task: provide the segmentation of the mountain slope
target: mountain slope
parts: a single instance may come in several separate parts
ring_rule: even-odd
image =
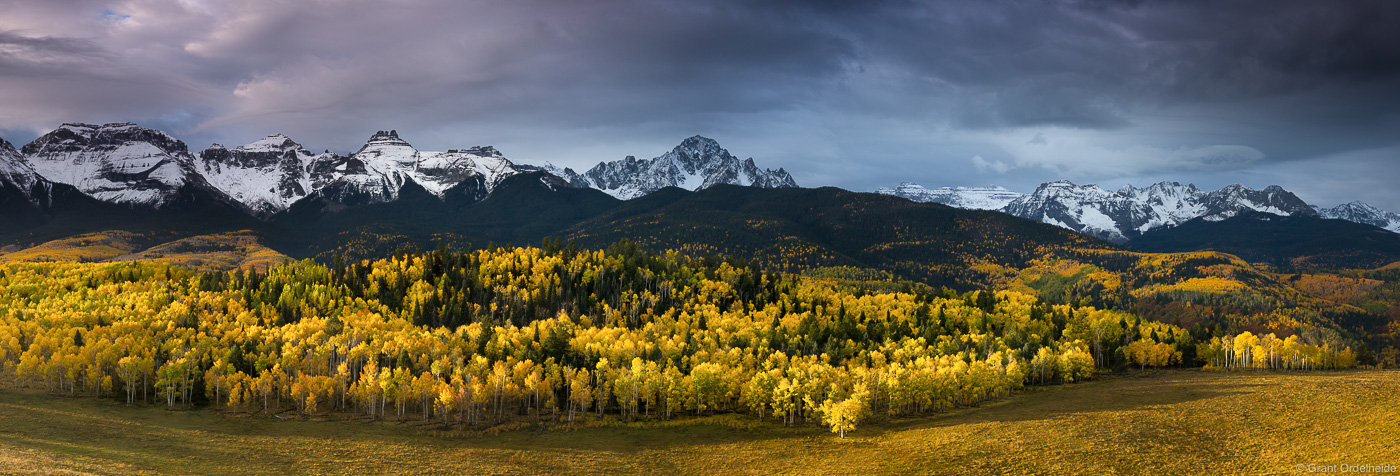
[[[1376,226],[1393,232],[1400,233],[1400,214],[1383,210],[1359,201],[1355,201],[1330,208],[1322,208],[1314,207],[1321,218],[1339,219]]]
[[[576,187],[594,188],[624,200],[640,197],[667,187],[677,187],[689,190],[698,190],[721,184],[741,185],[762,188],[781,188],[798,186],[785,170],[758,169],[752,158],[741,161],[719,145],[716,141],[698,135],[686,139],[670,151],[653,159],[639,160],[632,155],[618,161],[600,163],[582,174],[569,169],[560,170],[549,165],[546,169],[563,177]]]
[[[199,270],[257,269],[263,271],[290,258],[262,245],[260,237],[248,230],[234,232],[192,236],[167,242],[175,236],[168,233],[136,233],[119,230],[110,230],[101,232],[82,234],[51,241],[0,255],[0,263],[73,261],[80,262],[101,262],[140,261],[169,263]]]
[[[444,199],[451,189],[477,200],[484,199],[505,178],[527,169],[517,166],[492,147],[480,146],[467,149],[451,149],[445,152],[420,152],[392,131],[378,131],[355,153],[348,157],[321,155],[309,165],[314,199],[328,200],[348,205],[394,201],[399,198],[398,192],[410,182],[431,194]]]
[[[1400,260],[1400,235],[1373,226],[1337,219],[1326,219],[1307,215],[1284,216],[1255,212],[1244,212],[1234,217],[1217,221],[1200,218],[1189,221],[1179,226],[1152,231],[1130,242],[1133,248],[1150,252],[1168,252],[1212,250],[1233,254],[1252,262],[1262,262],[1285,267],[1324,268],[1374,268]]]
[[[71,234],[93,231],[103,226],[123,222],[135,218],[130,208],[100,201],[87,195],[70,185],[50,181],[34,171],[9,142],[0,138],[0,246],[57,238]]]
[[[903,277],[936,285],[967,287],[981,283],[976,267],[983,263],[1019,266],[1057,249],[1114,249],[1113,245],[1062,229],[996,212],[961,210],[937,204],[923,204],[885,195],[851,192],[835,188],[804,189],[794,188],[770,189],[721,185],[693,192],[670,188],[632,201],[563,231],[560,236],[588,247],[604,246],[624,238],[656,251],[671,249],[696,254],[724,254],[753,260],[774,268],[793,271],[828,266],[853,266],[886,269]]]
[[[196,163],[198,172],[213,186],[260,215],[284,210],[292,203],[307,195],[311,190],[311,178],[308,173],[309,165],[316,157],[292,139],[280,134],[275,134],[255,142],[229,149],[217,143],[200,153]]]
[[[196,173],[173,183],[130,190],[131,194],[116,193],[119,198],[146,197],[151,199],[113,203],[100,200],[68,184],[51,182],[30,167],[8,142],[0,140],[0,246],[26,246],[80,234],[118,228],[135,232],[169,232],[177,235],[235,230],[255,225],[257,221],[248,214],[246,209],[211,187]],[[60,149],[74,149],[64,153],[50,154],[46,157],[66,156],[73,159],[94,160],[112,165],[110,158],[93,152],[103,149],[128,151],[143,148],[123,140],[122,146],[87,148],[74,139],[62,139],[66,133],[61,132],[49,137],[50,142],[38,144],[34,147],[42,153],[38,163],[57,166],[44,161],[42,152]],[[168,157],[157,160],[156,169],[184,170],[182,165],[172,165]],[[133,179],[139,184],[149,185],[157,180],[148,177]],[[78,167],[95,167],[89,163],[82,163]],[[138,136],[148,132],[128,131]]]
[[[15,228],[32,225],[43,221],[45,214],[51,203],[54,184],[43,178],[26,163],[8,140],[0,139],[0,226]]]
[[[398,199],[393,201],[346,204],[327,200],[308,199],[297,202],[285,212],[275,215],[261,228],[275,248],[295,257],[307,257],[338,249],[356,256],[372,257],[393,252],[397,246],[429,247],[434,242],[470,243],[481,247],[490,242],[537,243],[543,238],[619,205],[620,201],[597,190],[574,188],[557,177],[542,171],[513,173],[502,178],[485,199],[479,198],[475,182],[464,182],[443,191],[441,199],[414,181],[409,181],[395,193]],[[377,250],[349,250],[342,246],[348,243]],[[392,246],[380,243],[384,237],[392,238]]]
[[[101,125],[67,123],[23,146],[21,151],[28,164],[37,172],[49,180],[74,186],[86,194],[103,201],[131,206],[162,208],[195,194],[206,194],[217,200],[233,201],[210,185],[199,173],[184,143],[161,131],[143,128],[131,123],[112,123]]]

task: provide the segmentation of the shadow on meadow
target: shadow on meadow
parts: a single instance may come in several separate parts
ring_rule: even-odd
[[[0,430],[0,439],[33,445],[74,447],[80,437],[131,441],[139,447],[162,446],[175,452],[209,450],[201,441],[258,437],[302,439],[317,445],[352,445],[385,439],[412,440],[432,447],[493,450],[636,452],[694,447],[717,443],[749,443],[796,442],[835,436],[811,422],[788,428],[771,418],[761,422],[749,415],[725,414],[700,418],[686,417],[670,421],[612,422],[575,427],[554,424],[518,426],[503,430],[462,430],[416,419],[372,421],[365,417],[347,418],[341,415],[304,421],[293,418],[285,421],[265,415],[229,414],[205,408],[186,411],[167,411],[152,407],[130,407],[105,399],[77,398],[72,404],[84,407],[73,412],[52,408],[52,396],[11,393],[0,405],[0,413],[21,413],[46,422],[18,432]],[[942,428],[985,423],[1049,420],[1103,412],[1130,412],[1250,393],[1256,384],[1194,372],[1136,372],[1083,383],[1029,388],[1009,397],[975,406],[896,419],[872,418],[851,435],[864,440],[920,428]],[[93,446],[94,454],[105,451]]]
[[[1260,384],[1238,381],[1231,376],[1191,370],[1131,372],[1081,383],[1027,388],[1010,397],[976,406],[912,417],[876,421],[861,427],[861,435],[871,437],[918,428],[938,428],[994,422],[1012,422],[1062,419],[1069,416],[1111,412],[1128,412],[1175,406],[1198,401],[1227,398],[1254,392]]]

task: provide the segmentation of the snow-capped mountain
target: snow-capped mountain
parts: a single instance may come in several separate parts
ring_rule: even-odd
[[[120,204],[161,207],[175,199],[182,189],[191,186],[208,189],[208,185],[198,172],[184,143],[161,131],[143,128],[131,123],[112,123],[101,125],[68,123],[32,141],[20,150],[30,167],[48,180],[68,184],[99,200]]]
[[[581,174],[567,168],[562,170],[547,164],[545,169],[562,177],[574,186],[593,188],[625,200],[642,196],[669,186],[674,186],[690,190],[697,190],[720,184],[729,184],[769,188],[798,187],[786,170],[759,169],[751,158],[741,161],[719,145],[716,141],[698,135],[686,139],[670,151],[656,158],[639,160],[630,155],[622,160],[601,163]]]
[[[54,213],[67,213],[76,212],[88,204],[97,202],[70,185],[53,182],[43,177],[26,162],[20,152],[8,141],[0,138],[0,229],[14,230],[16,226],[20,228],[41,224]]]
[[[317,157],[294,141],[282,134],[274,134],[258,141],[230,149],[216,143],[200,153],[197,168],[211,185],[258,213],[273,213],[285,209],[292,203],[307,195],[312,189],[308,167]]]
[[[1393,232],[1400,233],[1400,214],[1383,210],[1359,201],[1355,201],[1330,208],[1314,207],[1321,218],[1339,219],[1376,226]]]
[[[898,196],[917,202],[927,202],[939,203],[959,208],[989,210],[999,210],[1024,194],[1011,191],[999,186],[977,187],[944,187],[929,189],[912,182],[902,182],[899,186],[892,188],[876,188],[875,193]]]
[[[694,135],[661,156],[640,160],[631,156],[619,161],[601,163],[581,174],[569,169],[513,163],[492,147],[483,146],[439,152],[419,151],[392,130],[376,132],[356,153],[344,157],[327,151],[316,155],[281,133],[230,149],[216,143],[193,157],[184,143],[161,131],[143,128],[131,123],[90,124],[66,123],[19,149],[0,138],[0,205],[44,220],[54,202],[75,209],[98,209],[99,201],[139,208],[217,202],[216,206],[269,218],[308,198],[333,206],[393,201],[409,186],[445,200],[483,201],[504,179],[526,172],[545,171],[540,180],[551,189],[560,186],[593,188],[622,199],[636,198],[669,186],[697,190],[723,183],[773,189],[798,186],[785,170],[758,169],[752,158],[742,161],[710,139]],[[1112,192],[1099,187],[1059,181],[1042,184],[1033,193],[1023,194],[994,186],[929,189],[910,182],[875,192],[963,208],[995,210],[1048,223],[1112,241],[1124,242],[1156,228],[1175,226],[1196,218],[1217,222],[1244,212],[1316,216],[1349,220],[1400,232],[1400,216],[1357,201],[1327,209],[1312,207],[1278,185],[1255,190],[1237,184],[1207,193],[1194,186],[1165,181],[1140,189],[1129,185]]]
[[[16,149],[7,141],[0,139],[0,188],[32,202],[38,200],[33,195],[37,186],[41,188],[49,182],[41,176],[28,165]]]
[[[1315,211],[1295,195],[1277,186],[1270,186],[1262,190],[1253,190],[1238,184],[1205,193],[1193,185],[1183,185],[1173,182],[1163,182],[1142,189],[1126,186],[1113,193],[1094,185],[1079,186],[1064,180],[1043,184],[1034,192],[1013,201],[1001,210],[1007,213],[1052,224],[1111,241],[1122,242],[1155,228],[1176,225],[1197,217],[1210,221],[1222,220],[1248,210],[1287,216],[1296,214],[1315,215]]]
[[[1113,192],[1094,185],[1078,185],[1062,180],[1042,184],[1031,194],[1022,194],[999,187],[945,187],[929,189],[910,182],[901,183],[898,187],[875,189],[876,193],[898,196],[919,202],[936,202],[960,208],[994,210],[1059,226],[1100,238],[1121,243],[1154,229],[1177,225],[1196,218],[1212,221],[1223,220],[1245,211],[1255,211],[1287,216],[1296,214],[1313,215],[1319,213],[1295,195],[1277,186],[1255,190],[1236,184],[1211,192],[1202,191],[1193,184],[1162,182],[1143,188],[1127,185]],[[1382,216],[1372,211],[1348,214],[1340,214],[1349,217]],[[1379,217],[1370,224],[1381,223]]]
[[[450,149],[444,152],[419,151],[398,136],[395,130],[376,132],[360,150],[348,157],[324,155],[314,158],[309,165],[310,187],[320,193],[321,197],[344,203],[393,201],[406,184],[412,182],[442,199],[452,190],[460,188],[474,200],[484,199],[503,178],[524,171],[491,146],[479,146],[466,149]]]
[[[184,143],[163,132],[124,122],[98,125],[69,123],[8,154],[10,165],[0,173],[8,174],[12,189],[27,188],[45,178],[55,183],[68,184],[98,200],[126,205],[163,207],[190,188],[208,192],[208,196],[262,216],[273,215],[310,196],[342,205],[394,201],[404,187],[411,183],[444,200],[450,195],[472,201],[482,200],[507,176],[540,169],[563,176],[569,185],[595,188],[624,199],[634,198],[670,185],[694,190],[722,183],[774,188],[797,186],[785,170],[760,170],[751,159],[740,161],[710,139],[694,136],[661,157],[647,160],[628,159],[600,164],[582,175],[569,170],[513,163],[489,145],[438,152],[419,151],[393,131],[378,131],[355,153],[344,157],[327,151],[317,155],[283,134],[274,134],[254,142],[231,148],[215,143],[194,157]]]
[[[230,148],[217,143],[193,157],[184,143],[163,132],[124,122],[104,125],[66,124],[39,138],[15,153],[17,166],[7,166],[2,173],[14,176],[15,183],[31,184],[30,175],[72,185],[99,200],[118,204],[163,207],[188,186],[208,191],[220,200],[230,202],[263,216],[283,211],[299,200],[321,191],[321,197],[343,203],[394,201],[402,187],[411,182],[442,198],[452,188],[467,183],[463,188],[473,201],[482,199],[503,178],[521,170],[490,146],[439,152],[420,152],[398,136],[396,131],[379,131],[357,152],[346,158],[327,151],[316,155],[283,134],[274,134],[252,143]]]

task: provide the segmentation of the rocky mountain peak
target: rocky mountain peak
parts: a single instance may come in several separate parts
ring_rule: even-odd
[[[284,209],[307,194],[312,189],[307,165],[313,160],[313,154],[285,135],[279,133],[270,135],[256,141],[229,149],[223,146],[216,144],[200,152],[196,167],[212,186],[259,214],[270,214]]]
[[[149,144],[162,152],[173,155],[188,154],[188,149],[185,143],[162,131],[144,128],[129,122],[104,124],[100,126],[81,123],[66,123],[44,135],[25,145],[20,151],[27,156],[80,151],[89,148],[97,147],[111,149],[133,143]]]
[[[304,149],[301,145],[284,134],[276,133],[254,142],[240,146],[239,145],[238,149],[249,152],[282,151],[296,149]]]
[[[1331,219],[1339,219],[1376,226],[1393,232],[1400,233],[1400,214],[1383,210],[1361,201],[1354,201],[1329,208],[1314,207],[1320,217]]]
[[[410,146],[410,144],[400,138],[396,130],[383,131],[381,130],[372,135],[366,144],[388,144],[395,145]]]
[[[0,137],[0,181],[26,186],[36,179],[37,175],[12,145]],[[0,187],[5,184],[0,183]]]
[[[694,135],[683,140],[677,147],[677,149],[704,150],[708,150],[713,151],[721,148],[716,140],[704,137],[700,135]]]
[[[186,185],[208,188],[203,179],[195,170],[194,159],[183,142],[162,131],[144,128],[128,122],[97,125],[78,123],[67,123],[25,145],[20,151],[34,170],[49,180],[74,186],[82,192],[100,200],[121,204],[162,207],[175,198]]]
[[[716,140],[697,135],[685,139],[678,145],[660,156],[650,159],[639,159],[630,155],[620,160],[601,163],[581,174],[568,169],[560,170],[554,166],[545,169],[558,174],[575,187],[595,188],[622,199],[631,199],[671,186],[692,190],[697,190],[720,184],[730,184],[768,188],[796,187],[796,183],[785,170],[760,169],[752,159],[741,161],[720,146]]]
[[[504,158],[503,154],[492,146],[474,146],[467,149],[449,149],[446,153],[459,153],[484,157]]]
[[[721,166],[726,162],[737,161],[729,152],[721,147],[715,140],[696,135],[686,139],[663,157],[668,158],[689,174],[694,174]]]

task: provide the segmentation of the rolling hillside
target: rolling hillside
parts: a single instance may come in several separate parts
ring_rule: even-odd
[[[973,288],[986,280],[977,265],[1019,267],[1057,249],[1117,249],[1114,245],[1052,226],[995,212],[957,209],[937,204],[923,204],[885,195],[851,192],[835,188],[801,189],[759,189],[731,186],[718,186],[696,192],[670,188],[627,203],[569,228],[558,235],[586,247],[600,247],[625,238],[655,252],[670,249],[700,255],[721,255],[737,257],[771,268],[795,272],[817,267],[848,266],[885,269],[901,277],[937,286]]]
[[[1325,219],[1312,216],[1283,216],[1261,213],[1247,213],[1220,221],[1191,220],[1179,226],[1152,231],[1132,241],[1129,246],[1139,250],[1151,252],[1173,252],[1211,250],[1234,254],[1246,260],[1287,268],[1375,268],[1400,260],[1400,235],[1374,226],[1336,219]]]

